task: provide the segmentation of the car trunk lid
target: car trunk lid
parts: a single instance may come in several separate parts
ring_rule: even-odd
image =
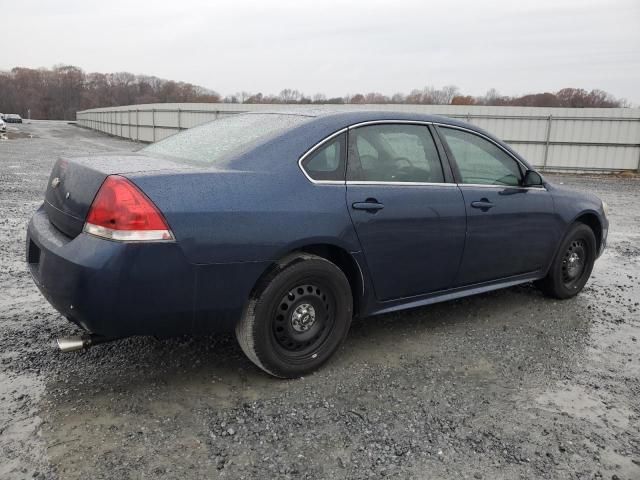
[[[53,167],[46,190],[44,206],[50,221],[56,228],[69,237],[73,238],[82,232],[85,220],[94,198],[100,187],[108,175],[165,170],[189,169],[193,167],[163,159],[153,158],[138,154],[128,154],[116,153],[74,158],[60,158]]]

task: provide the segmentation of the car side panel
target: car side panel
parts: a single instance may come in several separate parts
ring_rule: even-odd
[[[119,337],[138,334],[169,334],[182,329],[189,331],[193,312],[193,294],[195,274],[195,267],[187,262],[179,248],[173,243],[146,244],[113,242],[83,233],[72,239],[63,235],[51,225],[45,211],[41,208],[33,217],[28,227],[27,246],[29,268],[36,284],[44,295],[58,311],[88,331],[110,337]]]
[[[277,172],[271,173],[216,172],[193,174],[185,173],[166,178],[162,175],[129,176],[148,195],[164,214],[178,242],[189,262],[197,264],[274,261],[294,249],[314,243],[332,243],[350,252],[360,250],[345,203],[345,184],[319,185],[310,183],[294,163],[295,173],[288,176]]]
[[[372,185],[349,183],[347,187],[347,206],[373,198],[384,205],[384,209],[373,212],[351,209],[351,216],[360,240],[377,296],[382,301],[412,296],[449,288],[457,274],[464,246],[466,222],[463,197],[455,184],[425,185]]]
[[[233,329],[242,312],[252,287],[268,266],[270,262],[252,262],[200,265],[190,264],[176,243],[161,243],[147,244],[114,242],[83,233],[72,239],[62,234],[50,224],[45,210],[41,208],[33,217],[28,227],[27,244],[27,259],[31,273],[38,288],[57,310],[86,330],[103,336],[115,338],[136,335],[169,335],[221,332]]]
[[[599,254],[601,254],[606,245],[609,228],[609,222],[602,208],[602,201],[596,196],[586,192],[578,191],[550,182],[544,184],[552,196],[554,204],[554,209],[560,225],[560,239],[564,238],[565,235],[573,223],[580,217],[587,214],[595,216],[597,218],[602,230],[601,247]],[[550,266],[560,242],[558,242],[545,271],[547,271]]]
[[[554,212],[553,200],[549,192],[544,189],[510,187],[500,188],[460,185],[464,197],[467,210],[467,240],[456,286],[464,286],[530,272],[543,272],[559,240],[562,229]],[[487,209],[472,208],[472,204],[479,201],[489,201],[494,207]]]

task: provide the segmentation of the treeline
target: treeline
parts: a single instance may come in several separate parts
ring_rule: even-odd
[[[391,96],[373,92],[364,94],[358,93],[341,97],[328,98],[322,94],[307,96],[298,90],[286,89],[281,91],[279,95],[265,95],[261,93],[253,94],[246,92],[241,92],[234,95],[225,97],[222,101],[231,103],[302,104],[412,104],[435,105],[477,105],[510,106],[595,108],[616,107],[629,107],[629,103],[624,99],[619,99],[604,91],[596,89],[590,91],[576,88],[565,88],[553,93],[548,92],[515,96],[508,96],[500,95],[495,89],[491,89],[484,96],[471,96],[462,94],[456,86],[446,86],[440,89],[432,87],[426,87],[420,90],[416,89],[407,94],[397,93]]]
[[[51,69],[43,69],[15,68],[8,72],[0,72],[0,113],[17,113],[26,118],[30,109],[32,119],[74,119],[77,111],[92,108],[134,104],[180,102],[218,102],[222,99],[217,93],[188,83],[166,80],[151,76],[131,74],[127,72],[109,73],[86,73],[74,66],[58,66]]]
[[[74,119],[77,111],[92,108],[138,104],[179,102],[273,104],[371,104],[482,105],[550,107],[628,107],[630,103],[601,90],[587,90],[575,88],[565,88],[558,91],[514,96],[501,96],[494,88],[482,96],[464,95],[456,86],[446,86],[442,88],[427,87],[413,90],[408,94],[399,93],[389,96],[379,93],[362,93],[330,98],[320,93],[310,96],[294,89],[284,89],[278,95],[242,92],[222,97],[214,91],[187,83],[161,79],[153,76],[135,75],[127,72],[109,73],[86,73],[75,66],[57,66],[51,69],[33,69],[17,67],[7,72],[0,72],[0,113],[17,113],[27,118],[29,111],[32,119]]]

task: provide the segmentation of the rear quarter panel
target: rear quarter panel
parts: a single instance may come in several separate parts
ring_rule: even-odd
[[[346,207],[344,185],[315,185],[306,179],[293,159],[293,164],[287,173],[275,168],[273,172],[216,172],[182,173],[169,176],[151,174],[131,177],[133,181],[147,194],[162,211],[189,261],[198,264],[272,261],[301,246],[316,243],[328,243],[337,245],[348,251],[358,251],[359,247]]]

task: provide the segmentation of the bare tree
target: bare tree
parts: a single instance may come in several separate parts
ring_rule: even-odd
[[[476,100],[475,98],[471,96],[467,96],[457,95],[458,96],[454,96],[451,100],[451,104],[454,105],[472,105],[476,104]]]
[[[476,97],[461,94],[458,88],[452,85],[437,88],[430,86],[413,90],[407,95],[396,93],[390,98],[382,93],[372,92],[328,98],[320,92],[309,98],[298,90],[288,88],[281,91],[278,95],[258,93],[254,94],[244,91],[223,98],[214,91],[187,83],[161,79],[153,76],[135,75],[128,72],[102,73],[86,73],[72,65],[57,65],[50,69],[35,69],[16,67],[9,71],[0,71],[0,111],[26,115],[29,108],[34,119],[74,119],[76,111],[90,108],[122,105],[167,102],[210,102],[279,104],[283,103],[306,104],[368,104],[403,103],[408,104],[505,105],[551,107],[628,107],[630,103],[599,89],[564,88],[556,92],[532,93],[515,97],[504,96],[494,89],[490,89],[484,96]]]
[[[27,110],[31,110],[32,118],[73,119],[76,111],[89,108],[142,103],[169,102],[220,102],[220,97],[216,92],[187,83],[163,80],[156,77],[134,75],[128,72],[118,72],[109,74],[97,73],[85,73],[75,66],[57,65],[50,69],[15,68],[8,72],[0,72],[0,111],[19,113],[26,116]]]
[[[282,90],[279,95],[280,99],[281,99],[282,103],[297,103],[300,99],[302,97],[301,93],[297,90],[287,88]]]
[[[327,99],[325,95],[321,93],[316,93],[313,97],[313,103],[318,103],[320,104],[327,103]]]

